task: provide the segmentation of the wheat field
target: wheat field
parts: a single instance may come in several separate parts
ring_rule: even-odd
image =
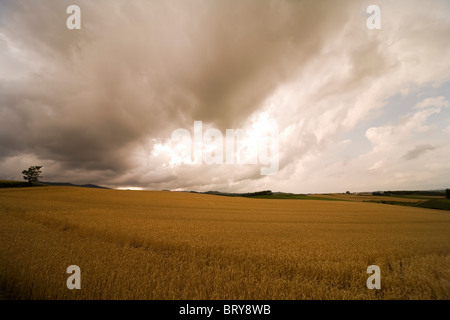
[[[284,200],[253,199],[173,192],[108,190],[67,187],[41,187],[35,188],[0,189],[0,290],[12,299],[450,299],[450,214],[445,211],[350,201]],[[379,265],[381,272],[381,290],[369,290],[366,285],[368,265]],[[81,270],[81,290],[69,290],[66,285],[68,265],[78,265]]]

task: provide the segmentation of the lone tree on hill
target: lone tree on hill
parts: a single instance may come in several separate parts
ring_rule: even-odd
[[[446,189],[446,190],[445,194],[447,199],[450,199],[450,189]]]
[[[27,170],[23,170],[22,172],[24,180],[27,180],[30,185],[39,181],[40,178],[42,178],[42,176],[40,176],[42,166],[32,166]]]

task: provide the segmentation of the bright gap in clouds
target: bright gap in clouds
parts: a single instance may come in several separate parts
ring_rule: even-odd
[[[217,153],[217,159],[224,165],[251,164],[256,164],[260,161],[257,148],[260,146],[266,146],[268,154],[272,151],[270,147],[270,132],[278,129],[277,123],[272,119],[267,111],[252,116],[246,124],[241,128],[228,128],[224,131],[221,131],[208,125],[202,123],[201,139],[196,139],[194,123],[190,128],[177,128],[185,130],[189,136],[184,139],[170,139],[169,141],[159,142],[155,139],[151,153],[145,150],[146,154],[139,153],[139,158],[148,157],[146,162],[152,162],[152,158],[158,158],[165,159],[160,166],[173,168],[184,165],[201,165],[205,163],[204,158],[209,155],[214,157]],[[205,137],[205,133],[212,129],[218,135],[209,139]],[[195,156],[196,149],[202,153],[203,161],[196,161]],[[230,164],[228,153],[232,154],[232,159]],[[276,149],[272,152],[278,152]]]
[[[118,187],[115,189],[122,190],[132,190],[137,191],[144,190],[143,188],[137,187]]]

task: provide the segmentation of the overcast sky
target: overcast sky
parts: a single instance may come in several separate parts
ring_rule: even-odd
[[[127,188],[248,192],[265,190],[306,193],[389,190],[438,189],[450,187],[450,3],[446,0],[347,1],[191,0],[69,0],[0,0],[0,179],[22,179],[20,172],[32,165],[42,165],[44,181],[91,183],[117,188]],[[225,135],[227,129],[243,129],[249,136],[247,143],[254,145],[264,140],[269,128],[278,128],[278,152],[270,151],[279,161],[278,171],[271,175],[261,175],[262,163],[230,164],[191,163],[177,153],[180,146],[170,140],[172,132],[180,127],[194,133],[194,121],[202,121],[203,129],[215,128]],[[81,8],[81,30],[68,30],[66,8],[73,3]],[[371,3],[381,7],[381,29],[369,30],[366,25],[369,15],[366,10]],[[203,150],[209,150],[205,140]]]

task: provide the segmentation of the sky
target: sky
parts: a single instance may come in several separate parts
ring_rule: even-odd
[[[42,165],[42,181],[89,183],[115,188],[157,190],[183,190],[237,192],[252,192],[262,190],[302,193],[357,192],[385,190],[428,190],[450,188],[450,1],[376,0],[305,1],[269,0],[43,0],[0,0],[0,180],[22,180],[21,170],[36,165]],[[380,29],[369,29],[366,22],[372,15],[366,8],[376,4],[381,11]],[[80,29],[68,29],[67,21],[72,15],[66,11],[71,4],[80,7]]]

